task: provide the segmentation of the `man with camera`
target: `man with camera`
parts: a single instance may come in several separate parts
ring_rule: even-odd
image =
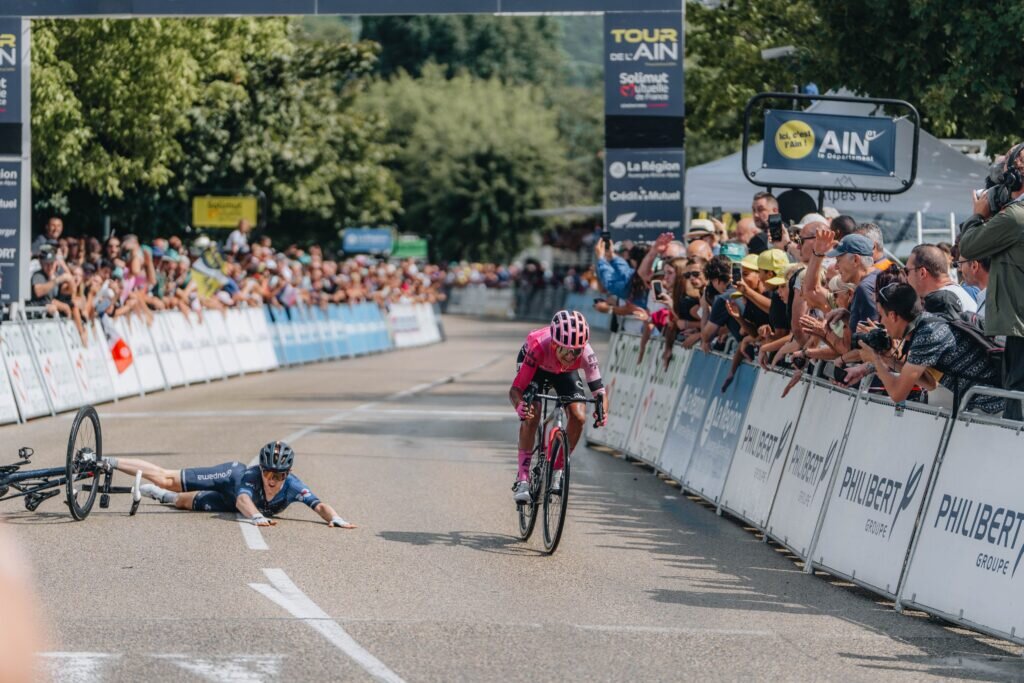
[[[1011,148],[1000,168],[995,165],[990,174],[992,187],[975,193],[974,215],[963,224],[960,242],[960,257],[967,260],[991,258],[989,277],[989,293],[986,299],[984,329],[989,336],[1006,335],[1002,367],[1002,388],[1024,392],[1024,206],[1020,201],[1024,191],[1024,142]],[[1020,401],[1007,401],[1005,418],[1024,421]]]
[[[894,403],[906,400],[916,385],[933,390],[938,383],[952,391],[957,404],[971,386],[977,384],[993,385],[998,383],[998,373],[983,350],[965,334],[938,316],[925,312],[918,294],[910,284],[894,281],[879,289],[876,296],[882,327],[868,322],[869,331],[855,333],[852,340],[860,349],[862,357],[870,363]],[[1003,400],[988,396],[975,396],[966,407],[970,410],[980,410],[990,414],[1003,411]]]
[[[785,251],[790,241],[789,234],[783,224],[778,201],[770,192],[759,192],[754,195],[752,203],[752,211],[754,222],[760,232],[754,235],[747,244],[749,254],[758,254],[772,248]]]

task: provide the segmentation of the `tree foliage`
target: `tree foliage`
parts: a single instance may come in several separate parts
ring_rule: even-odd
[[[814,67],[827,82],[845,86],[861,94],[904,99],[918,107],[927,129],[941,136],[984,138],[996,149],[1003,149],[1021,139],[1020,113],[1024,107],[1024,80],[1020,77],[1024,62],[1024,43],[1014,33],[1024,20],[1024,5],[1015,0],[964,3],[945,0],[850,0],[840,3],[823,0],[809,0],[820,19],[820,30],[814,41]],[[856,48],[868,36],[867,50]]]
[[[685,74],[687,164],[696,165],[739,150],[743,125],[743,111],[748,100],[757,93],[767,91],[791,91],[793,84],[803,84],[812,72],[808,67],[806,49],[819,45],[820,23],[808,0],[760,0],[756,2],[729,0],[713,7],[691,0],[687,5]],[[793,45],[802,48],[796,57],[770,61],[762,60],[761,49]]]
[[[124,21],[51,21],[34,23],[33,103],[34,181],[37,208],[71,209],[71,225],[88,225],[105,212],[130,229],[146,232],[178,227],[187,220],[187,199],[199,191],[261,191],[268,195],[271,227],[292,237],[327,238],[345,224],[389,222],[399,207],[399,189],[386,166],[393,149],[382,140],[385,129],[379,119],[354,110],[353,100],[364,87],[376,61],[374,44],[308,39],[291,19],[128,20]]]
[[[438,15],[426,16],[365,17],[362,22],[362,38],[380,43],[382,47],[379,70],[382,76],[390,77],[402,71],[418,77],[429,62],[443,65],[448,78],[462,71],[485,79],[499,78],[508,83],[552,84],[559,79],[562,62],[559,44],[561,34],[557,23],[550,17],[496,17],[484,15]]]
[[[565,151],[558,135],[555,116],[545,105],[536,89],[528,86],[509,86],[496,79],[483,79],[460,73],[449,80],[441,67],[427,65],[418,79],[404,73],[373,86],[364,106],[370,111],[388,111],[392,139],[399,148],[395,172],[402,186],[405,212],[399,223],[403,229],[431,236],[434,255],[446,258],[504,259],[516,254],[528,232],[539,227],[538,221],[527,216],[527,211],[544,207],[564,166]]]

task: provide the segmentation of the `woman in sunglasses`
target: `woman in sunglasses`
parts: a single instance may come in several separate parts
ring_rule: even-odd
[[[517,359],[517,374],[509,393],[509,399],[521,421],[518,450],[518,475],[513,489],[516,502],[530,501],[529,481],[529,466],[540,416],[537,402],[529,404],[523,401],[523,394],[532,385],[542,390],[547,383],[559,396],[584,398],[584,387],[578,372],[582,368],[593,397],[602,396],[604,421],[598,426],[605,424],[608,412],[608,397],[602,382],[597,356],[589,343],[589,325],[580,311],[561,310],[555,314],[549,326],[536,330],[528,335]],[[569,450],[573,451],[580,437],[586,418],[585,404],[572,403],[567,406]],[[552,487],[555,491],[559,490],[562,470],[556,469]]]
[[[258,466],[247,467],[239,462],[230,462],[210,467],[169,470],[144,460],[107,457],[103,459],[110,468],[133,476],[139,471],[148,482],[139,489],[143,494],[160,502],[182,510],[229,512],[238,511],[255,526],[271,526],[276,524],[271,518],[295,502],[303,503],[316,512],[329,526],[349,529],[357,528],[340,517],[333,508],[313,494],[291,470],[294,463],[294,451],[287,443],[276,441],[265,444],[260,452]]]

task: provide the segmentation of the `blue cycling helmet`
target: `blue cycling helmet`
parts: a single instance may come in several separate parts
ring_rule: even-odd
[[[260,451],[260,466],[262,470],[277,472],[287,471],[292,468],[294,461],[294,451],[288,444],[281,441],[268,442]]]

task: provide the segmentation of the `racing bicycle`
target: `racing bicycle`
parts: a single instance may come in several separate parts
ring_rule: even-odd
[[[539,400],[542,404],[542,416],[531,458],[529,482],[531,501],[517,504],[520,540],[527,541],[532,534],[536,523],[539,506],[543,517],[543,545],[549,555],[557,549],[563,530],[568,500],[570,477],[569,441],[565,430],[566,416],[566,406],[572,403],[594,404],[597,412],[595,427],[603,421],[603,403],[600,398],[565,397],[538,393],[538,387],[531,386],[523,395],[523,401],[529,404]],[[563,464],[560,493],[551,492],[551,487],[554,465],[560,458]]]
[[[64,466],[44,469],[21,470],[30,463],[35,450],[26,446],[18,450],[19,461],[9,465],[0,465],[0,501],[22,497],[27,511],[35,511],[42,502],[61,493],[62,488],[65,493],[65,502],[74,520],[84,520],[90,512],[98,495],[100,508],[108,508],[111,494],[132,494],[132,502],[129,515],[134,517],[141,499],[141,473],[137,473],[133,485],[129,487],[112,485],[113,470],[105,465],[102,456],[102,436],[99,418],[93,406],[84,406],[77,413],[72,423]]]

